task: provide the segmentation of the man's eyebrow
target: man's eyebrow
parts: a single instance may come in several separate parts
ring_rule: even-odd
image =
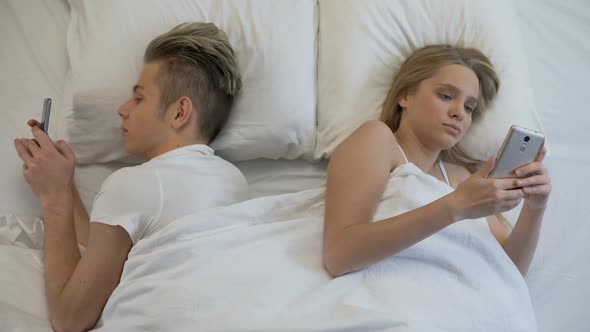
[[[447,88],[452,91],[456,93],[461,93],[461,90],[455,86],[449,83],[441,83],[439,85]],[[477,103],[478,100],[479,99],[474,96],[467,96],[467,100],[470,101]]]
[[[142,90],[144,89],[141,85],[137,84],[133,86],[133,93],[135,93],[138,89],[142,89]]]

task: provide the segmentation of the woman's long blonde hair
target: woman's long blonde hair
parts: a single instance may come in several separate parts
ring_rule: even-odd
[[[404,94],[414,92],[422,81],[435,75],[438,70],[447,65],[455,64],[462,65],[472,70],[478,78],[480,90],[477,106],[472,115],[473,123],[477,122],[486,108],[487,103],[495,96],[499,88],[500,81],[489,59],[479,50],[472,48],[465,48],[446,45],[430,45],[416,51],[404,62],[396,76],[382,108],[381,121],[385,122],[393,132],[397,131],[401,121],[402,109],[398,102]],[[474,172],[482,165],[483,161],[472,158],[464,151],[459,143],[449,149],[441,151],[441,160],[461,165]]]

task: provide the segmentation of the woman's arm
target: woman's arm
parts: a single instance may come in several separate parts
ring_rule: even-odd
[[[329,165],[326,197],[323,256],[325,268],[333,275],[337,276],[361,269],[399,252],[426,238],[453,223],[462,219],[477,218],[511,209],[519,203],[522,197],[522,192],[506,190],[512,186],[511,180],[495,180],[486,178],[494,165],[493,161],[462,183],[456,191],[420,208],[374,223],[370,222],[387,183],[391,169],[401,160],[394,136],[386,125],[378,121],[370,121],[359,128],[337,148],[332,157]]]
[[[513,230],[510,235],[502,245],[505,251],[514,263],[523,276],[526,276],[534,255],[537,245],[544,213],[544,209],[534,209],[528,208],[525,202]]]
[[[520,168],[516,170],[518,176],[525,178],[514,180],[517,187],[521,187],[525,195],[524,199],[524,203],[515,226],[507,240],[503,242],[503,247],[507,254],[512,260],[523,276],[527,273],[531,263],[537,246],[542,222],[551,190],[550,177],[547,170],[542,164],[546,151],[543,147],[536,161]]]
[[[413,245],[449,225],[454,221],[448,197],[439,200],[410,212],[375,223],[370,223],[378,203],[383,193],[393,165],[401,158],[394,136],[384,123],[371,121],[363,125],[350,137],[337,148],[331,159],[328,170],[325,219],[324,246],[323,254],[325,267],[332,275],[337,276],[361,269]]]
[[[550,178],[546,169],[541,165],[547,150],[543,147],[536,162],[524,166],[520,169],[526,177],[521,179],[512,179],[513,183],[513,187],[522,187],[522,190],[525,195],[524,203],[514,228],[510,229],[499,219],[506,219],[501,215],[489,215],[487,219],[491,231],[523,276],[527,273],[533,258],[537,245],[540,233],[541,225],[549,194],[551,190]],[[451,175],[459,183],[467,179],[471,175],[465,168],[454,165],[449,170],[453,169]],[[522,191],[517,189],[514,191]]]
[[[494,215],[486,216],[486,219],[492,234],[501,245],[504,243],[509,236],[511,232],[512,228],[510,224],[502,214],[498,214]],[[461,183],[466,180],[472,175],[467,168],[463,166],[450,163],[445,163],[445,166],[448,172],[450,179],[452,188],[455,188]]]

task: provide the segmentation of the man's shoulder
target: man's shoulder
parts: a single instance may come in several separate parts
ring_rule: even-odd
[[[103,183],[103,187],[106,185],[112,186],[125,187],[133,187],[139,184],[145,185],[154,180],[156,176],[156,170],[152,167],[146,163],[143,164],[134,166],[129,166],[121,168],[112,173]]]
[[[180,154],[162,159],[155,159],[138,166],[143,169],[139,173],[160,172],[168,173],[170,172],[187,175],[187,170],[190,170],[190,173],[196,176],[210,175],[233,176],[238,176],[243,177],[242,172],[231,162],[215,154],[213,149],[207,146],[203,146],[199,148],[205,147],[209,150],[204,153],[195,153],[195,149],[187,153]]]

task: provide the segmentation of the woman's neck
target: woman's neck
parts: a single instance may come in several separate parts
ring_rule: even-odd
[[[430,149],[418,139],[415,134],[410,131],[407,131],[400,128],[394,134],[395,137],[398,143],[404,152],[408,161],[414,164],[424,172],[432,175],[436,162],[439,160],[440,151]]]

